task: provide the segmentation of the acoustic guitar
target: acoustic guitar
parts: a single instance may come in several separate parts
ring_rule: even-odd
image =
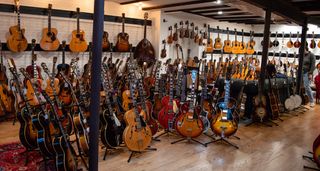
[[[162,58],[166,58],[167,54],[165,53],[167,52],[166,49],[166,41],[164,40],[162,41],[163,47],[162,51],[161,49],[161,53],[160,57]]]
[[[235,29],[235,39],[232,43],[232,51],[230,51],[234,54],[239,54],[240,52],[239,53],[240,49],[240,43],[237,39],[237,29]]]
[[[176,22],[174,25],[175,32],[174,30],[173,39],[173,41],[176,41],[174,42],[178,41],[178,26]]]
[[[222,45],[220,35],[220,30],[218,25],[217,28],[218,36],[215,40],[214,47],[214,49],[221,49],[222,47]]]
[[[203,123],[199,116],[200,112],[200,111],[195,110],[194,104],[195,96],[195,81],[197,77],[197,72],[196,70],[192,70],[191,74],[192,82],[192,89],[191,91],[192,97],[189,103],[189,107],[188,112],[177,117],[176,121],[175,122],[175,126],[178,133],[184,137],[196,138],[197,137],[201,135],[203,130]]]
[[[250,39],[248,43],[247,44],[246,53],[249,55],[253,55],[255,51],[254,49],[255,43],[254,38],[253,40],[253,35],[254,35],[253,31],[250,31]]]
[[[125,32],[125,13],[122,13],[122,32],[120,32],[117,36],[116,51],[119,52],[128,52],[130,49],[129,38],[129,34]]]
[[[46,81],[47,85],[45,89],[46,93],[52,98],[55,96],[53,96],[54,92],[53,92],[55,89],[56,93],[59,93],[60,89],[59,84],[59,79],[57,78],[55,78],[55,72],[54,72],[56,65],[57,61],[57,57],[55,57],[53,58],[53,62],[52,75],[49,71],[45,63],[41,63],[41,65],[44,71],[48,76],[48,79]]]
[[[169,45],[173,43],[174,40],[173,39],[172,26],[170,26],[169,29],[170,34],[169,35],[167,39],[167,42]]]
[[[294,46],[295,48],[299,48],[301,46],[301,42],[299,40],[299,30],[297,33],[297,38],[295,42],[294,41]]]
[[[205,34],[207,34],[208,35],[207,42],[206,50],[204,50],[208,53],[213,51],[214,49],[213,45],[213,41],[211,37],[210,39],[210,34],[209,30],[210,26],[208,23],[207,27],[207,31],[206,29]],[[205,37],[205,36],[206,35],[202,36]]]
[[[247,53],[246,52],[246,43],[244,41],[244,31],[242,28],[242,39],[240,43],[239,50],[238,52],[241,54]]]
[[[199,44],[199,31],[198,26],[195,26],[195,31],[196,33],[194,39],[194,43]],[[319,43],[320,45],[320,42]]]
[[[77,29],[73,31],[72,32],[72,37],[71,41],[69,45],[70,50],[73,52],[85,52],[87,50],[88,46],[87,41],[85,39],[85,32],[82,30],[80,30],[80,8],[78,8],[76,9],[77,21]]]
[[[147,34],[147,25],[148,13],[145,13],[144,16],[144,38],[140,41],[136,47],[134,54],[134,58],[137,59],[138,63],[139,66],[143,66],[143,63],[146,62],[148,67],[148,68],[154,64],[156,60],[155,57],[155,53],[154,48],[149,40],[146,38]]]
[[[229,137],[235,134],[238,128],[238,125],[233,116],[233,109],[235,108],[235,104],[231,102],[230,101],[230,85],[231,71],[232,67],[228,67],[227,70],[225,82],[225,90],[224,97],[223,101],[218,103],[217,105],[218,109],[217,108],[217,113],[213,118],[211,122],[211,128],[214,133],[219,136],[223,138],[225,137]],[[220,101],[222,100],[217,100]]]
[[[110,47],[110,43],[108,39],[109,35],[108,32],[104,31],[103,36],[102,43],[102,47],[103,51],[107,51],[110,50],[111,46]]]
[[[179,38],[183,39],[185,36],[184,23],[183,21],[180,21],[179,35]]]
[[[48,7],[48,27],[43,29],[42,34],[42,38],[40,42],[40,46],[43,50],[48,51],[55,51],[59,48],[60,44],[59,39],[58,41],[57,36],[58,32],[56,28],[52,28],[51,25],[51,18],[52,8],[52,4],[49,4]]]
[[[18,0],[14,0],[16,8],[18,24],[15,26],[11,26],[9,29],[10,35],[7,40],[7,45],[10,51],[15,52],[22,52],[26,50],[28,46],[28,42],[24,34],[25,34],[25,29],[21,28],[20,17],[20,1]]]
[[[231,40],[230,42],[229,35],[229,29],[227,26],[227,40],[224,41],[224,45],[223,50],[225,53],[231,53],[232,51]]]
[[[188,20],[185,22],[186,28],[184,35],[184,38],[190,38],[189,26],[189,22]]]
[[[190,38],[191,40],[195,39],[195,27],[193,21],[190,25],[192,28],[190,34]]]
[[[316,43],[314,37],[315,37],[314,32],[313,30],[312,34],[312,38],[313,37],[310,43],[310,48],[313,49],[316,47]]]
[[[124,119],[127,125],[123,133],[123,139],[125,144],[130,151],[140,152],[144,150],[150,145],[152,138],[152,134],[151,130],[141,115],[145,115],[145,111],[141,110],[140,112],[138,111],[136,98],[134,95],[134,85],[135,83],[134,78],[132,73],[134,72],[132,66],[129,66],[129,72],[130,88],[130,92],[134,108],[126,112],[124,116]]]
[[[293,42],[291,38],[292,34],[290,31],[289,41],[287,42],[287,46],[288,48],[292,48],[293,46]]]

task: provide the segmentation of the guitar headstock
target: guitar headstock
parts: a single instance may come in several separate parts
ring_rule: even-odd
[[[62,46],[61,44],[63,50],[65,50],[66,46],[66,41],[64,39],[62,42]]]
[[[20,8],[20,1],[18,0],[14,0],[15,5],[18,11]]]
[[[57,56],[53,57],[53,62],[54,64],[57,63],[57,57],[55,57]]]
[[[148,13],[146,11],[144,14],[144,19],[147,20],[148,18]]]
[[[51,11],[52,9],[52,4],[48,4],[48,11]]]
[[[44,63],[41,63],[41,67],[43,68],[44,72],[49,73],[49,70],[46,64],[47,63],[42,62]]]
[[[31,47],[33,51],[36,45],[36,39],[32,39],[32,42]]]
[[[190,26],[193,27],[194,25],[193,21],[191,24],[190,22]]]
[[[189,25],[189,21],[187,20],[185,23],[185,25],[189,26],[187,25]]]
[[[176,29],[178,28],[178,24],[176,22],[174,25],[175,30]]]
[[[30,75],[26,72],[25,68],[21,67],[19,70],[24,76],[25,78],[30,80]]]
[[[13,58],[11,58],[7,59],[8,64],[9,68],[9,69],[11,72],[15,70],[16,70],[15,62],[14,62]]]

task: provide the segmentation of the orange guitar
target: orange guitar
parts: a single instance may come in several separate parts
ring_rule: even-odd
[[[48,28],[45,28],[43,29],[42,38],[40,42],[40,46],[43,50],[48,51],[55,51],[59,48],[60,44],[59,40],[57,38],[57,34],[58,32],[56,28],[52,28],[51,25],[51,18],[52,4],[49,4],[48,9]]]
[[[235,39],[232,43],[232,53],[235,54],[239,54],[240,52],[239,53],[240,49],[240,43],[241,42],[237,41],[237,31],[235,28]]]
[[[72,33],[72,38],[69,47],[72,52],[85,52],[87,50],[88,46],[88,45],[85,39],[85,32],[82,30],[80,30],[80,8],[77,8],[77,30],[74,30]]]
[[[15,52],[21,52],[26,50],[28,46],[28,44],[27,40],[24,35],[26,30],[21,28],[20,19],[20,4],[19,0],[15,0],[15,3],[18,17],[18,24],[15,26],[11,26],[9,29],[10,35],[8,39],[7,40],[7,45],[10,50],[10,51]]]
[[[242,28],[242,41],[240,42],[239,51],[237,51],[241,54],[247,53],[246,52],[246,43],[244,41],[244,32]]]
[[[210,25],[208,25],[207,28],[207,35],[208,33],[207,43],[206,50],[204,51],[208,52],[212,52],[214,50],[213,45],[213,41],[211,37],[210,39],[210,32],[209,31]]]
[[[231,40],[230,42],[229,35],[229,29],[227,26],[227,40],[224,41],[224,45],[223,50],[225,53],[231,53],[232,51]]]
[[[292,35],[290,31],[290,35],[288,43],[287,41],[287,46],[288,48],[292,48],[294,44],[291,38]]]
[[[254,49],[255,41],[253,39],[253,31],[250,31],[250,39],[248,43],[247,44],[246,53],[250,55],[254,54],[255,50]]]
[[[128,52],[130,50],[129,37],[128,33],[125,32],[125,13],[122,13],[122,32],[120,32],[117,36],[117,41],[116,46],[117,52]]]
[[[214,47],[216,49],[221,49],[222,47],[222,45],[220,35],[220,30],[218,25],[217,27],[218,32],[218,36],[215,40]]]
[[[59,86],[59,79],[54,77],[55,75],[55,71],[54,73],[56,63],[57,61],[57,57],[54,57],[53,60],[53,67],[52,74],[50,73],[48,68],[47,67],[45,63],[41,63],[41,65],[44,71],[48,76],[49,77],[46,81],[47,85],[45,90],[47,94],[48,94],[51,99],[55,98],[54,97],[54,92],[53,92],[55,88],[56,93],[55,91],[55,93],[58,94],[59,92],[60,87]]]

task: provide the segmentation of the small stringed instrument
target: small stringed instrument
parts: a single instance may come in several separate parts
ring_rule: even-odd
[[[148,13],[145,13],[144,16],[144,36],[143,40],[140,41],[136,47],[134,54],[134,58],[137,59],[138,64],[139,66],[143,66],[143,63],[146,62],[148,67],[148,68],[154,64],[155,62],[155,53],[154,48],[149,40],[146,38],[147,34],[147,25]]]
[[[190,34],[190,39],[193,39],[191,40],[195,39],[195,27],[193,21],[190,25],[192,28]]]
[[[195,26],[195,30],[196,34],[194,38],[194,43],[199,44],[199,31],[198,26]],[[320,42],[319,43],[320,45]]]
[[[129,37],[128,33],[125,32],[125,13],[122,13],[122,32],[121,32],[117,35],[117,39],[116,48],[117,52],[128,52],[130,50]]]
[[[225,82],[225,93],[223,102],[220,102],[217,104],[218,106],[217,114],[214,116],[211,122],[211,128],[214,133],[222,138],[231,136],[235,134],[238,128],[238,125],[233,116],[233,109],[235,108],[235,104],[233,104],[230,100],[230,89],[231,67],[228,67],[227,70]]]
[[[167,53],[166,48],[166,41],[164,40],[162,41],[163,45],[163,49],[161,51],[161,55],[160,56],[161,58],[165,58],[167,56],[166,51]]]
[[[314,37],[315,37],[314,32],[313,30],[312,35],[313,37],[310,43],[310,48],[313,49],[316,47],[316,43]]]
[[[290,31],[289,41],[287,42],[287,46],[288,48],[292,48],[294,44],[293,43],[292,39],[291,38],[292,35]]]
[[[172,44],[174,40],[173,39],[172,26],[170,26],[169,29],[170,34],[169,35],[167,39],[167,43],[170,44]]]
[[[185,36],[184,23],[183,21],[180,21],[180,25],[179,34],[179,38],[183,39]]]
[[[80,8],[77,8],[77,12],[76,10],[77,16],[77,30],[72,31],[72,37],[71,41],[69,45],[70,50],[73,52],[85,52],[87,50],[88,46],[87,41],[85,39],[85,32],[82,30],[80,30]]]
[[[220,35],[220,30],[218,25],[217,28],[218,36],[215,40],[214,47],[214,49],[221,49],[222,47],[222,45]]]
[[[110,47],[110,43],[108,39],[109,35],[107,31],[104,31],[103,36],[102,43],[102,47],[103,51],[107,51],[110,50],[111,46]]]
[[[230,42],[229,35],[229,29],[227,26],[227,40],[224,41],[223,51],[226,53],[231,53],[232,51],[231,40]]]
[[[278,36],[278,32],[276,32],[275,39],[272,43],[272,44],[274,47],[278,47],[279,46],[279,42],[277,38]]]
[[[190,36],[189,27],[189,23],[188,19],[185,23],[186,27],[187,26],[184,34],[184,38],[189,38]]]
[[[14,0],[15,4],[16,7],[18,24],[15,26],[11,26],[9,29],[10,35],[8,39],[7,40],[7,47],[13,52],[22,52],[26,50],[28,46],[28,42],[25,36],[24,37],[25,31],[25,29],[21,28],[20,19],[20,1],[18,0]]]
[[[208,36],[206,50],[204,51],[208,52],[212,52],[214,49],[213,45],[213,41],[211,37],[210,39],[210,34],[209,30],[210,26],[208,23],[207,27],[207,31],[204,33],[207,33]]]
[[[42,38],[40,42],[40,46],[43,50],[48,51],[55,51],[59,48],[60,44],[59,39],[58,41],[57,36],[58,32],[56,28],[52,28],[51,25],[51,18],[52,8],[52,4],[49,4],[48,7],[48,28],[44,28],[42,34]]]
[[[237,39],[237,29],[235,29],[235,39],[232,43],[232,51],[230,51],[234,54],[239,54],[240,52],[239,53],[240,49],[240,43]]]
[[[174,42],[178,41],[178,26],[176,22],[174,25],[174,27],[175,31],[173,35],[173,41],[176,41]]]
[[[294,41],[294,46],[295,48],[299,48],[301,46],[301,42],[299,40],[299,32],[297,32],[297,38],[295,42]]]
[[[197,77],[197,72],[196,70],[192,70],[191,74],[192,82],[192,97],[189,103],[189,108],[187,113],[183,114],[182,114],[176,119],[175,124],[176,129],[179,134],[185,137],[194,138],[195,138],[201,135],[203,130],[203,123],[199,116],[200,112],[200,111],[195,110],[194,104],[195,96],[195,81]]]

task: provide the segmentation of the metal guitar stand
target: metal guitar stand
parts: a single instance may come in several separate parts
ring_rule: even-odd
[[[170,136],[170,133],[172,135],[176,135],[177,137],[177,134],[171,130],[167,129],[165,129],[163,130],[165,131],[160,134],[154,137],[153,136],[153,140],[158,141],[160,141],[158,138],[162,136],[166,135]]]
[[[206,144],[199,141],[193,138],[189,137],[185,137],[183,138],[182,138],[173,142],[171,142],[171,144],[175,144],[182,141],[187,140],[187,142],[188,142],[192,141],[202,145],[205,147],[207,147],[207,145]]]
[[[303,165],[305,166],[302,166],[306,169],[314,170],[319,171],[320,171],[320,169],[318,168],[311,167]],[[304,155],[302,157],[303,159],[307,159],[313,162],[315,162],[313,158],[313,157],[308,156]],[[311,153],[310,151],[309,153],[313,155],[312,151]]]
[[[127,161],[129,163],[131,160],[134,154],[141,154],[142,152],[153,151],[158,151],[156,150],[158,149],[149,147],[143,151],[130,151],[131,153]]]
[[[238,149],[240,148],[236,145],[227,140],[225,137],[221,137],[219,138],[206,143],[206,145],[213,143],[220,142],[224,142],[229,145],[237,149]],[[240,140],[240,138],[236,136],[233,136],[237,139]]]

